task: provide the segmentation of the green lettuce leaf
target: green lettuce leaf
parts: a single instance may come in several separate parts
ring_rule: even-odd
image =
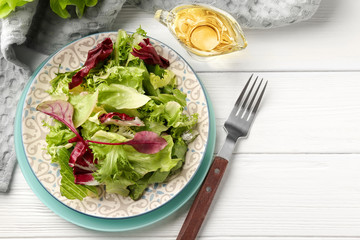
[[[141,127],[141,131],[151,131],[156,133],[160,135],[162,133],[168,130],[169,127],[165,126],[163,123],[155,121],[151,121],[148,119],[146,119],[144,123],[145,123],[145,125],[142,129]]]
[[[176,81],[176,76],[172,71],[168,70],[164,70],[164,74],[161,76],[159,76],[153,73],[150,73],[150,81],[154,88],[155,89],[161,88],[165,86],[169,85],[173,87],[175,85]]]
[[[133,168],[127,159],[123,146],[119,145],[111,145],[95,144],[91,144],[90,148],[92,149],[95,158],[97,158],[99,162],[98,166],[98,170],[94,173],[94,177],[97,181],[106,185],[106,191],[110,193],[117,193],[127,197],[129,193],[128,186],[133,184],[141,177]],[[124,137],[116,133],[102,131],[98,131],[91,139],[95,141],[110,142],[123,142],[129,140]]]
[[[133,199],[137,199],[142,193],[145,187],[152,183],[164,181],[167,177],[172,168],[176,167],[181,159],[172,159],[172,148],[174,144],[171,136],[168,135],[163,137],[168,143],[164,149],[155,154],[148,154],[140,153],[131,146],[92,144],[90,146],[93,151],[94,155],[99,161],[98,169],[94,174],[95,179],[101,183],[106,184],[106,189],[108,192],[117,193],[126,196],[130,195]],[[116,133],[101,131],[94,134],[92,140],[96,141],[111,142],[123,142],[129,140],[124,137]]]
[[[109,85],[103,84],[99,86],[99,93],[98,100],[99,104],[107,105],[111,107],[115,108],[119,110],[124,109],[136,109],[142,106],[147,103],[150,99],[150,97],[139,93],[136,89],[122,85],[118,84],[111,84]]]
[[[91,139],[93,135],[97,132],[101,130],[106,130],[110,128],[106,126],[101,124],[97,124],[89,120],[86,120],[81,126],[81,134],[84,139]]]
[[[166,147],[162,150],[155,154],[146,154],[136,151],[133,147],[129,146],[124,146],[129,161],[134,168],[134,170],[144,176],[146,173],[155,171],[159,169],[162,172],[166,171],[170,171],[176,165],[178,160],[171,158],[171,151],[174,144],[171,135],[162,136],[168,143]]]
[[[49,94],[51,95],[52,99],[66,100],[68,100],[69,90],[69,85],[68,85],[71,80],[72,74],[73,76],[75,72],[68,72],[66,73],[59,73],[55,78],[50,81],[51,87],[50,91],[49,89]]]
[[[69,148],[73,145],[68,143],[68,140],[74,138],[76,135],[66,126],[60,122],[55,120],[54,119],[54,124],[50,125],[46,123],[44,125],[50,129],[50,132],[48,133],[46,137],[47,149],[48,154],[51,156],[51,160],[52,162],[56,162],[58,161],[57,152],[59,148]]]
[[[80,19],[83,15],[85,7],[92,7],[96,5],[98,1],[96,0],[50,0],[50,6],[53,11],[54,12],[59,16],[62,18],[67,18],[71,17],[69,11],[68,13],[67,7],[70,5],[75,6],[76,10],[76,14]]]
[[[90,94],[91,93],[85,94],[71,95],[69,99],[69,101],[74,108],[74,112],[73,119],[74,125],[77,129],[80,126],[88,119],[97,103],[98,96],[98,92],[94,92],[96,93]]]
[[[139,48],[139,43],[143,40],[146,35],[146,33],[140,26],[136,31],[136,32],[131,35],[127,34],[125,30],[119,30],[118,33],[116,41],[114,45],[114,56],[115,64],[117,65],[134,66],[138,66],[143,61],[129,53],[131,52],[133,48]]]
[[[157,100],[165,104],[166,103],[172,101],[174,101],[178,103],[183,107],[187,106],[186,105],[186,94],[185,94],[178,89],[174,89],[171,94],[160,94],[156,97],[152,97],[152,99]]]
[[[168,126],[171,126],[171,134],[174,138],[178,138],[180,137],[186,132],[194,128],[198,120],[198,114],[194,114],[191,116],[186,116],[188,115],[182,113],[183,111],[181,105],[176,102],[170,101],[172,102],[168,102],[165,106],[165,110],[164,117],[167,120]]]
[[[129,161],[134,168],[135,171],[141,173],[144,177],[137,181],[133,185],[129,186],[130,192],[129,196],[134,200],[138,199],[149,184],[156,183],[164,182],[169,175],[170,171],[174,168],[182,165],[181,159],[171,157],[172,149],[174,145],[171,135],[163,136],[169,144],[162,150],[156,154],[145,154],[137,152],[137,151],[129,146],[123,146],[128,156]]]
[[[183,110],[180,104],[174,101],[170,101],[166,103],[164,111],[164,116],[167,121],[168,125],[169,126],[178,127],[181,122],[182,112]]]
[[[130,185],[128,188],[130,189],[130,193],[129,196],[133,199],[135,200],[140,198],[143,194],[143,193],[149,185],[149,184],[158,183],[164,182],[167,178],[169,174],[169,172],[162,172],[158,170],[159,171],[157,171],[153,173],[152,172],[147,174],[141,179],[137,181],[134,185]]]
[[[132,37],[126,33],[127,32],[123,30],[119,30],[118,33],[116,41],[114,45],[114,49],[113,54],[114,52],[114,57],[116,65],[124,64],[127,60],[130,52],[131,51],[131,47]]]
[[[12,11],[15,11],[15,8],[18,7],[22,6],[28,3],[34,1],[32,0],[3,0],[1,1],[0,2],[0,18],[4,18],[8,16]]]

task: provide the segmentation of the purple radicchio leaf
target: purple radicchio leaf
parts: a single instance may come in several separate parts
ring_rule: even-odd
[[[74,167],[78,159],[84,156],[84,155],[87,151],[89,148],[88,149],[88,144],[83,141],[78,141],[75,146],[72,152],[71,153],[69,161],[69,165],[70,167]]]
[[[91,174],[97,170],[97,169],[95,165],[97,161],[94,157],[92,151],[89,147],[87,142],[83,141],[78,141],[73,150],[70,156],[69,162],[69,166],[73,168],[73,173],[75,180],[73,181],[77,184],[86,185],[99,185],[99,184],[94,178]]]
[[[166,69],[170,65],[169,60],[161,56],[157,53],[155,49],[150,42],[149,38],[145,38],[147,39],[143,39],[143,41],[139,43],[140,49],[133,48],[133,50],[131,53],[133,56],[138,57],[143,60],[146,64],[153,65],[159,64],[160,66],[161,67]]]
[[[113,43],[111,39],[107,38],[99,44],[93,49],[91,49],[88,53],[88,55],[86,61],[81,69],[72,77],[72,81],[69,84],[69,89],[75,88],[76,87],[82,83],[84,77],[86,77],[92,68],[93,68],[101,61],[103,61],[112,53],[113,49]]]
[[[99,181],[98,183],[94,178],[92,174],[93,173],[97,170],[95,164],[97,164],[97,160],[95,158],[95,161],[91,151],[89,147],[88,149],[90,150],[84,153],[81,157],[77,159],[74,165],[73,172],[76,184],[87,185],[99,185]]]
[[[99,185],[99,182],[95,180],[92,174],[93,173],[84,173],[80,174],[74,175],[75,179],[75,183],[77,184],[84,185],[95,186]]]
[[[94,141],[88,140],[88,142],[99,144],[112,145],[130,145],[135,148],[138,152],[148,154],[154,154],[160,151],[166,147],[167,143],[167,141],[156,133],[149,131],[142,131],[135,134],[133,139],[126,142],[117,143],[113,143]]]

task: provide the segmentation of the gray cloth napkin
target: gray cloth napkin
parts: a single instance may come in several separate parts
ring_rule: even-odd
[[[49,54],[58,49],[69,42],[95,32],[118,30],[113,25],[123,5],[126,0],[100,0],[96,6],[85,10],[84,16],[80,19],[76,17],[74,9],[68,9],[73,17],[66,19],[62,19],[52,12],[49,6],[49,0],[34,0],[34,1],[18,8],[6,18],[0,21],[0,107],[0,192],[7,192],[16,160],[14,148],[14,130],[13,125],[15,117],[16,106],[25,84],[31,74],[28,67],[18,61],[13,49],[13,45],[25,44],[29,47],[43,53]],[[321,0],[177,0],[128,0],[127,4],[131,4],[150,12],[154,12],[159,9],[170,10],[174,7],[181,4],[196,3],[209,4],[224,10],[233,15],[243,28],[270,28],[283,26],[308,19],[316,12]]]

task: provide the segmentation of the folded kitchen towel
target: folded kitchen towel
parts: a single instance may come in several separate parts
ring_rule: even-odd
[[[0,192],[7,192],[16,160],[14,148],[14,130],[13,126],[15,115],[16,105],[25,84],[31,74],[30,69],[18,60],[12,46],[25,44],[29,47],[47,54],[51,53],[67,43],[92,33],[104,31],[117,30],[113,24],[118,16],[125,0],[99,0],[96,6],[85,9],[84,15],[81,19],[76,16],[74,8],[68,8],[71,18],[63,19],[58,16],[50,9],[49,0],[36,0],[17,8],[5,18],[0,20],[0,130]],[[316,12],[321,0],[128,0],[127,4],[131,4],[150,12],[154,12],[158,9],[170,10],[174,7],[181,4],[198,3],[209,4],[224,10],[233,15],[244,28],[270,28],[283,26],[308,19]],[[11,0],[1,0],[7,2]]]

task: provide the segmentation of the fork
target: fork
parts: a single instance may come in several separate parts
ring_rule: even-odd
[[[224,144],[215,158],[205,179],[192,205],[180,231],[177,238],[179,240],[190,240],[195,238],[204,220],[221,180],[228,164],[228,161],[231,157],[236,143],[239,138],[246,138],[262,99],[267,85],[267,80],[263,85],[263,78],[257,86],[256,85],[258,78],[257,76],[251,85],[253,75],[252,74],[244,87],[224,125],[224,127],[227,133],[226,139]],[[250,90],[247,90],[251,84]]]

